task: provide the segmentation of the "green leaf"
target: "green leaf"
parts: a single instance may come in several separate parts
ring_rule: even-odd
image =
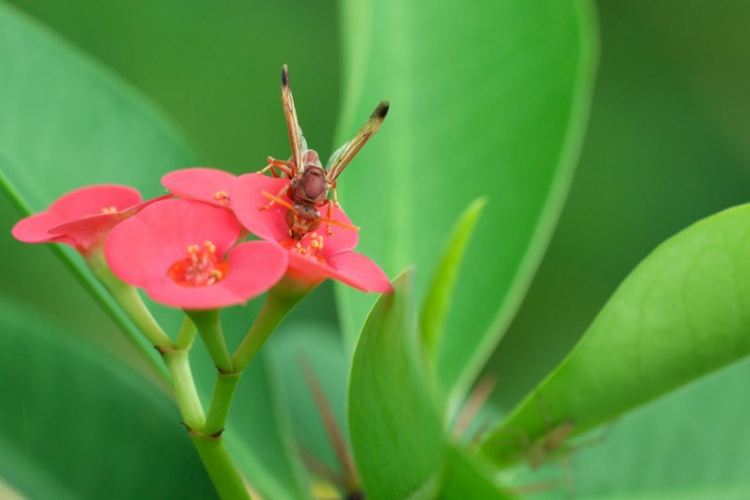
[[[415,263],[419,270],[416,286],[417,297],[424,297],[430,272],[436,265],[453,221],[468,203],[482,195],[490,200],[466,257],[438,357],[438,372],[443,385],[458,398],[469,386],[509,324],[545,248],[570,183],[587,115],[596,52],[592,7],[587,0],[508,1],[467,5],[458,3],[382,1],[365,3],[351,0],[343,3],[342,17],[345,34],[346,97],[338,137],[340,143],[348,140],[381,98],[389,98],[392,107],[384,125],[338,181],[343,205],[362,229],[360,250],[378,262],[389,274]],[[340,287],[342,321],[351,339],[373,299]]]
[[[427,291],[427,296],[420,315],[420,327],[425,349],[431,364],[435,361],[442,336],[445,319],[449,311],[460,267],[462,263],[465,251],[477,222],[486,203],[486,199],[480,198],[471,203],[465,210],[453,229],[443,254]]]
[[[270,356],[273,361],[274,369],[282,384],[283,392],[300,449],[326,464],[330,469],[340,474],[344,472],[331,441],[327,435],[323,419],[318,409],[303,367],[308,363],[315,377],[321,386],[327,401],[336,419],[336,424],[346,439],[347,430],[345,411],[349,358],[346,354],[338,331],[331,325],[319,322],[298,321],[282,326],[269,341]]]
[[[572,352],[510,415],[483,443],[483,451],[502,465],[519,458],[523,445],[514,430],[523,429],[528,440],[538,439],[562,422],[574,422],[574,434],[579,434],[711,372],[750,354],[750,258],[750,237],[750,205],[743,205],[723,212],[699,222],[665,242],[640,264],[621,285]]]
[[[459,449],[451,448],[448,457],[440,490],[436,497],[441,500],[462,500],[467,499],[500,500],[514,498],[506,492],[491,480],[492,469],[483,464],[475,457],[469,457]]]
[[[108,355],[76,340],[75,335],[43,320],[38,311],[31,311],[0,297],[0,390],[3,400],[0,418],[0,476],[18,491],[31,498],[100,498],[106,492],[106,498],[216,498],[211,483],[179,422],[180,416],[175,406],[151,383]]]
[[[746,360],[716,374],[700,380],[680,392],[670,395],[618,421],[602,442],[576,451],[573,461],[576,497],[590,500],[616,498],[637,500],[669,498],[681,498],[741,499],[750,496],[750,480],[746,473],[750,464],[750,429],[746,424],[746,416],[750,410],[750,400],[747,396],[747,388],[750,381],[750,362]]]
[[[145,102],[121,82],[3,3],[0,9],[0,102],[0,187],[24,213],[38,212],[68,190],[94,183],[120,183],[135,186],[147,195],[163,193],[158,179],[169,169],[189,165],[191,156],[172,130]],[[57,253],[92,292],[148,359],[164,373],[163,367],[157,355],[114,304],[100,285],[94,281],[75,252],[55,247]]]
[[[179,0],[165,0],[136,4],[129,0],[69,0],[64,6],[55,0],[10,0],[13,4],[31,14],[94,58],[116,71],[165,109],[181,126],[203,164],[242,173],[262,169],[268,155],[286,159],[290,154],[284,116],[280,102],[280,71],[283,64],[289,64],[300,121],[311,148],[318,149],[332,142],[340,92],[339,74],[340,48],[336,2],[285,1],[281,4],[273,2],[233,2],[218,8],[211,2],[186,2]],[[284,30],[284,36],[268,36],[269,31]]]
[[[414,307],[413,271],[407,271],[394,280],[394,293],[381,295],[363,328],[354,355],[350,376],[348,418],[354,455],[367,497],[375,499],[405,498],[411,495],[418,497],[434,488],[445,452],[441,422],[427,385],[422,359],[418,352]]]

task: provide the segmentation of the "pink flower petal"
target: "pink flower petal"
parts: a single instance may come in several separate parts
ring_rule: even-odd
[[[64,195],[51,204],[47,211],[58,215],[62,222],[103,213],[103,209],[114,207],[117,212],[141,203],[141,196],[138,191],[131,187],[105,184],[89,186],[74,190]]]
[[[261,211],[260,207],[267,206],[270,201],[263,193],[265,192],[275,196],[286,186],[291,182],[287,179],[278,179],[255,173],[240,176],[233,187],[231,195],[231,205],[237,217],[247,230],[266,240],[279,242],[289,239],[289,230],[286,220],[287,208],[277,203],[271,206],[269,210]],[[319,228],[314,232],[324,237],[326,254],[334,254],[355,248],[358,242],[358,231],[331,224],[330,228],[333,235],[328,235],[328,226],[327,222],[322,222]],[[339,207],[333,207],[332,219],[349,226],[355,226]],[[323,218],[327,218],[327,207],[322,207],[320,211]],[[281,198],[290,203],[289,197],[285,193]],[[309,235],[304,237],[302,243],[306,246]]]
[[[328,264],[336,270],[336,274],[334,278],[362,291],[384,293],[389,293],[393,291],[390,281],[387,276],[378,265],[368,258],[361,254],[354,252],[344,252],[333,256],[328,259]]]
[[[85,251],[104,238],[111,229],[122,221],[134,215],[150,204],[172,198],[171,194],[151,199],[126,208],[116,213],[102,213],[77,219],[54,226],[48,231],[50,235],[54,235],[63,236],[74,242],[73,246],[80,250]]]
[[[20,241],[27,243],[38,243],[59,242],[65,238],[59,235],[53,235],[48,232],[49,228],[60,224],[62,221],[58,215],[48,212],[42,212],[25,218],[15,224],[12,230],[12,235]]]
[[[226,278],[213,285],[193,287],[181,286],[168,277],[165,270],[163,275],[155,275],[153,280],[145,286],[146,293],[154,300],[169,306],[187,309],[211,309],[246,303],[250,299],[266,291],[276,283],[284,274],[287,264],[286,252],[274,244],[263,242],[249,242],[238,246],[232,250],[229,256],[230,271]]]
[[[149,206],[136,215],[117,225],[110,233],[105,243],[105,253],[109,266],[118,277],[129,284],[142,287],[147,285],[154,275],[165,275],[171,265],[187,257],[187,247],[191,245],[201,245],[205,241],[211,241],[216,247],[216,255],[225,255],[227,251],[238,239],[241,228],[232,214],[226,210],[203,203],[180,199],[170,199]]]
[[[317,283],[328,278],[335,279],[360,290],[370,292],[388,293],[393,291],[390,281],[385,273],[372,261],[368,258],[355,252],[348,251],[332,256],[324,263],[295,252],[289,252],[289,273],[295,279],[311,283]]]
[[[228,200],[223,201],[215,195],[222,192],[229,194],[237,177],[233,174],[216,169],[201,167],[196,167],[174,171],[162,177],[162,184],[170,191],[181,198],[192,199],[205,202],[224,207],[228,205]]]

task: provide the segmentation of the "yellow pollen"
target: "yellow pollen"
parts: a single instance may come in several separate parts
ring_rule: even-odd
[[[116,213],[117,211],[116,207],[112,206],[108,206],[106,207],[102,207],[101,209],[101,213],[107,214],[112,213]]]
[[[304,247],[301,242],[290,239],[281,242],[282,246],[297,254],[302,255],[322,263],[326,262],[325,258],[320,253],[324,246],[324,240],[323,236],[316,233],[309,233],[309,243]]]
[[[220,203],[225,204],[229,202],[229,195],[226,191],[222,190],[219,190],[215,192],[213,196],[214,200]]]
[[[210,241],[205,241],[201,246],[194,244],[190,245],[186,248],[187,258],[181,260],[174,263],[168,271],[168,276],[181,286],[192,287],[213,285],[222,280],[229,274],[229,263],[218,258],[216,254],[216,246]]]

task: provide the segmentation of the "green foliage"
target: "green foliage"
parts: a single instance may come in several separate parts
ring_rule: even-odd
[[[45,319],[42,313],[26,309],[3,298],[0,302],[0,391],[3,399],[0,423],[0,477],[28,496],[34,498],[100,498],[106,492],[107,498],[215,498],[214,490],[183,429],[177,425],[180,416],[163,391],[110,356],[77,339],[74,333],[62,330]],[[148,443],[149,453],[144,453],[143,443]]]
[[[472,200],[485,195],[489,202],[467,253],[438,357],[438,375],[444,387],[460,397],[488,357],[510,321],[538,263],[567,191],[585,123],[593,74],[595,46],[590,2],[580,0],[529,2],[521,0],[487,3],[405,2],[394,0],[378,2],[343,2],[346,93],[338,135],[339,142],[346,141],[382,98],[391,100],[391,111],[383,127],[340,178],[341,199],[352,219],[364,227],[360,247],[391,275],[411,264],[417,265],[416,296],[423,299],[429,279],[454,220]],[[351,340],[364,318],[372,299],[341,288],[342,321]]]
[[[511,414],[484,442],[483,451],[501,464],[517,459],[524,445],[512,429],[524,429],[528,440],[534,440],[550,431],[550,426],[573,420],[575,433],[581,433],[711,372],[750,354],[750,261],[747,257],[750,252],[747,228],[750,223],[750,204],[728,210],[697,223],[664,243],[639,265],[623,283],[572,352]]]
[[[354,454],[368,498],[379,499],[403,498],[432,491],[446,452],[443,442],[441,424],[428,387],[421,355],[418,351],[413,283],[413,271],[407,271],[394,280],[394,293],[381,296],[362,330],[354,355],[350,377],[349,396],[349,426]]]
[[[442,337],[446,317],[450,309],[451,300],[455,292],[455,286],[465,251],[480,215],[486,203],[486,199],[478,199],[471,203],[462,214],[448,239],[448,244],[445,249],[428,289],[427,294],[420,316],[420,329],[424,342],[424,347],[430,363],[434,363]]]

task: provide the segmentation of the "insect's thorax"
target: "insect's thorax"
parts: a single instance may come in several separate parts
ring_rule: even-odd
[[[325,202],[330,186],[327,180],[325,170],[317,165],[306,165],[291,181],[290,197],[295,201],[309,204],[319,206]]]

